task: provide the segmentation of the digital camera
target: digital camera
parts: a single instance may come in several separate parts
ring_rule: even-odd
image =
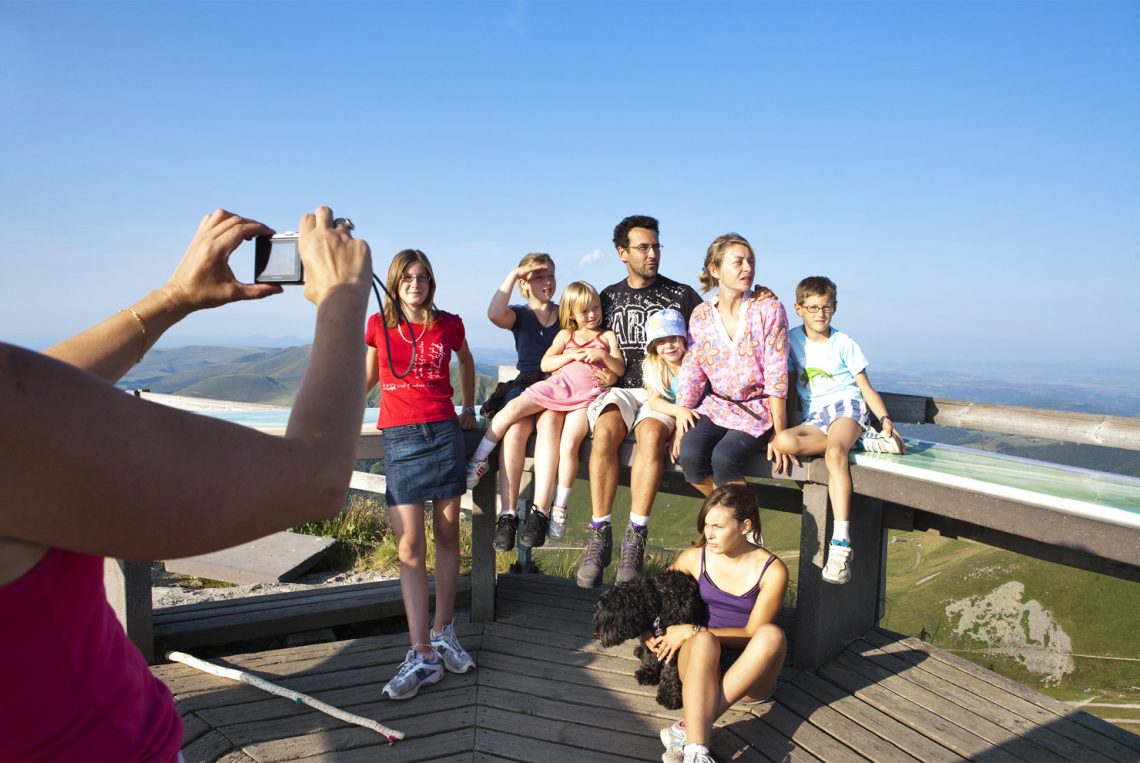
[[[255,264],[254,283],[304,284],[303,266],[298,253],[299,236],[296,232],[288,231],[271,236],[258,236],[255,241]]]

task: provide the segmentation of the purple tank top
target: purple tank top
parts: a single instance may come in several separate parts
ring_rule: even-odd
[[[760,583],[765,572],[776,557],[772,554],[764,564],[755,586],[744,594],[738,596],[724,592],[712,581],[705,569],[705,548],[701,550],[701,574],[698,580],[700,595],[707,605],[709,610],[708,628],[731,627],[745,627],[753,609],[760,590]]]

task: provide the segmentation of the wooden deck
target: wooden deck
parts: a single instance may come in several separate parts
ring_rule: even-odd
[[[592,638],[590,618],[599,591],[582,591],[568,581],[540,576],[499,576],[495,622],[458,625],[459,638],[477,659],[478,669],[462,676],[450,674],[412,700],[394,703],[379,693],[408,650],[405,633],[233,656],[224,662],[405,732],[408,737],[392,746],[376,734],[254,689],[171,663],[152,668],[171,688],[186,722],[184,753],[188,761],[417,761],[421,760],[620,761],[661,759],[660,729],[678,716],[655,704],[654,688],[636,685],[631,643],[605,650]],[[718,760],[799,761],[1025,760],[1140,761],[1140,738],[917,640],[873,629],[816,673],[785,668],[774,700],[751,708],[740,703],[722,719],[711,746]]]

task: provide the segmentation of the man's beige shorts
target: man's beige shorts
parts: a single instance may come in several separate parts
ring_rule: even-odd
[[[628,431],[632,432],[638,424],[648,419],[659,421],[672,431],[675,425],[674,419],[670,416],[653,411],[648,405],[648,393],[642,389],[630,389],[611,387],[606,390],[593,401],[588,408],[587,415],[591,432],[593,431],[598,418],[606,407],[613,406],[617,408]]]

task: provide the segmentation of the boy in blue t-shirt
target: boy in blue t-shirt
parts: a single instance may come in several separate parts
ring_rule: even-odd
[[[830,476],[828,488],[834,515],[833,532],[822,576],[828,582],[842,584],[850,581],[853,552],[850,544],[849,525],[852,486],[847,453],[862,438],[865,449],[882,452],[905,453],[905,445],[893,426],[881,397],[871,385],[866,373],[867,362],[858,345],[847,335],[830,326],[837,305],[835,284],[826,277],[812,276],[797,284],[795,311],[803,321],[803,326],[788,332],[791,360],[796,372],[796,391],[800,399],[803,423],[776,434],[771,443],[775,450],[795,456],[824,454]],[[868,409],[880,419],[883,433],[877,434],[869,425]]]

